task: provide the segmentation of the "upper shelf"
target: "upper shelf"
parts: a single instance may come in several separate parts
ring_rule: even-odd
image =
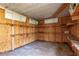
[[[77,23],[70,22],[66,24],[62,24],[61,27],[69,27],[74,25],[75,24]]]
[[[72,20],[79,20],[79,15],[75,16],[72,16]]]
[[[74,25],[74,23],[67,23],[66,26],[70,26]]]

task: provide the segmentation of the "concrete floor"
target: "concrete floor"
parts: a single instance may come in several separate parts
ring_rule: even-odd
[[[40,41],[36,41],[34,42],[33,42],[29,44],[22,47],[18,48],[13,51],[8,52],[4,53],[0,53],[0,56],[72,56],[73,54],[71,49],[65,44],[61,44],[48,42]]]

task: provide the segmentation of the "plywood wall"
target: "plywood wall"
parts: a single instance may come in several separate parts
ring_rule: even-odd
[[[44,25],[44,20],[39,21],[38,30],[38,35],[37,39],[46,41],[57,42],[67,42],[67,39],[64,33],[65,30],[67,30],[66,27],[61,27],[64,25],[68,22],[70,21],[70,17],[69,17],[65,16],[67,17],[62,17],[58,18],[58,22],[57,23],[45,24]]]
[[[15,48],[22,46],[35,40],[35,25],[30,25],[32,24],[26,25],[25,23],[14,21],[14,34],[15,32],[14,37],[14,42]]]
[[[0,9],[0,52],[3,52],[11,49],[11,27],[8,23],[7,25],[7,21],[6,23],[4,16],[5,18],[4,13],[5,13],[4,9]],[[4,49],[4,47],[5,47],[5,48]]]
[[[28,16],[26,22],[22,22],[14,20],[9,19],[5,19],[5,10],[4,9],[0,9],[0,52],[4,52],[9,51],[16,48],[20,47],[24,45],[32,42],[36,40],[41,40],[53,42],[67,42],[66,36],[65,36],[64,32],[66,29],[66,27],[63,27],[61,26],[71,21],[70,19],[69,21],[70,17],[62,17],[58,18],[58,22],[56,23],[46,24],[45,25],[43,20],[41,20],[39,21],[38,25],[34,24],[30,24],[29,22],[29,18]],[[77,35],[78,33],[79,32],[76,32],[72,30],[71,29],[71,33],[77,33],[77,34],[74,35],[76,35],[79,37],[78,35]],[[71,28],[75,29],[75,25]],[[77,27],[77,31],[78,31],[78,25]]]
[[[22,46],[24,45],[32,42],[35,41],[36,37],[36,33],[35,35],[36,31],[36,26],[38,26],[34,24],[30,24],[29,21],[29,17],[26,22],[22,22],[10,19],[5,19],[5,15],[4,17],[5,13],[5,10],[4,9],[0,9],[0,52],[4,52],[9,51]],[[4,49],[4,47],[5,47],[5,48]]]
[[[70,27],[70,31],[71,35],[73,35],[78,38],[79,38],[79,20],[73,20],[74,25]]]
[[[11,45],[12,47],[11,42],[11,38],[12,40],[11,36],[12,30],[10,29],[12,29],[10,24],[12,23],[8,20],[7,19],[7,23],[5,20],[5,23],[0,23],[0,52],[5,52],[11,50]],[[3,18],[3,20],[4,20],[4,19]],[[1,20],[1,22],[2,22],[2,21]],[[5,48],[4,49],[4,47],[5,47]]]
[[[73,23],[73,25],[69,27],[70,34],[76,37],[79,38],[79,7],[78,5],[74,11],[74,13],[72,13],[70,17],[71,17],[71,19],[70,23]],[[70,10],[70,12],[71,12],[71,11]],[[78,40],[79,40],[79,39],[78,39]]]

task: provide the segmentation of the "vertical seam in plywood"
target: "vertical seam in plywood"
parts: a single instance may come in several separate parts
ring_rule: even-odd
[[[12,26],[12,50],[14,50],[14,26]],[[13,22],[12,23],[13,25]]]

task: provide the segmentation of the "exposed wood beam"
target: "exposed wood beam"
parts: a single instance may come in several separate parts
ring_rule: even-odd
[[[61,5],[56,12],[49,17],[47,18],[53,18],[58,16],[65,8],[69,6],[69,3],[65,3]]]

